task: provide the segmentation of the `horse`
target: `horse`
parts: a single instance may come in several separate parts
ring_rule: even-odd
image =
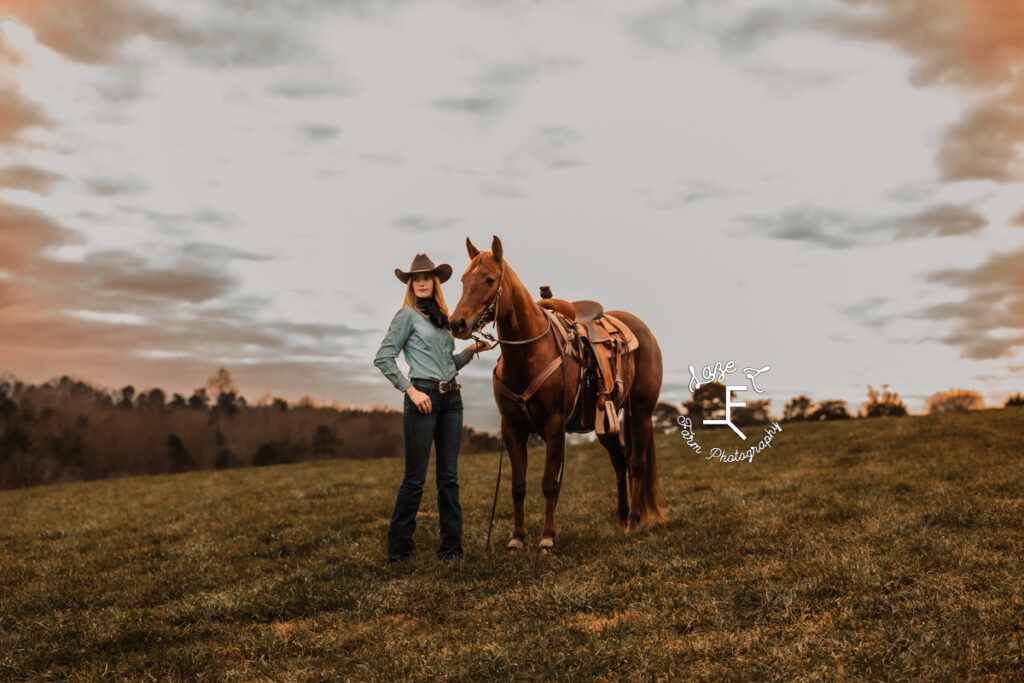
[[[467,237],[466,244],[470,262],[462,277],[462,296],[449,319],[452,336],[468,340],[489,322],[494,322],[501,353],[493,375],[494,396],[501,418],[501,438],[509,453],[512,470],[511,492],[514,511],[512,538],[506,546],[510,552],[523,548],[526,536],[525,513],[527,442],[530,433],[539,430],[547,448],[541,487],[546,500],[546,515],[540,546],[541,553],[554,552],[556,531],[554,516],[559,494],[565,442],[566,398],[578,394],[582,375],[579,357],[566,353],[548,315],[532,297],[503,255],[501,240],[494,235],[490,252],[478,250]],[[625,373],[623,390],[617,392],[613,409],[624,409],[625,449],[617,433],[598,433],[598,439],[608,453],[616,475],[618,499],[618,525],[627,536],[637,533],[647,521],[667,521],[656,468],[652,416],[660,393],[663,371],[661,350],[652,332],[640,319],[624,310],[606,311],[628,326],[640,343],[627,357],[632,359]],[[522,406],[498,385],[522,392],[545,372],[549,372]],[[564,372],[552,372],[560,356]]]

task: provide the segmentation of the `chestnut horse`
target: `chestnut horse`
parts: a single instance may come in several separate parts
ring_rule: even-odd
[[[459,339],[469,339],[487,323],[494,321],[501,354],[495,370],[494,394],[501,418],[501,436],[509,453],[512,469],[511,489],[514,511],[513,536],[507,547],[510,551],[522,548],[526,535],[524,503],[526,490],[527,440],[533,428],[522,406],[499,389],[498,382],[520,393],[561,356],[568,372],[550,372],[527,402],[529,413],[546,443],[546,456],[541,488],[546,499],[546,515],[540,547],[542,552],[554,550],[555,529],[554,514],[558,499],[565,441],[565,397],[575,397],[581,376],[578,358],[565,352],[548,318],[504,258],[500,240],[494,235],[490,252],[480,252],[467,237],[467,249],[471,262],[462,276],[463,293],[450,319],[451,333]],[[617,477],[619,527],[628,535],[639,530],[640,524],[650,519],[667,521],[657,476],[652,421],[662,382],[662,351],[650,330],[640,319],[627,312],[618,310],[606,312],[628,325],[640,343],[631,353],[632,361],[625,366],[624,388],[615,399],[614,409],[625,406],[621,429],[627,429],[628,461],[617,433],[597,434],[600,442],[608,452]]]

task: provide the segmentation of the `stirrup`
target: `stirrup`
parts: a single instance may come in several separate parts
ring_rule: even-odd
[[[614,407],[614,402],[608,399],[604,400],[604,410],[598,407],[595,419],[595,434],[614,433],[619,433],[619,423],[617,413]],[[607,428],[604,426],[607,420]]]

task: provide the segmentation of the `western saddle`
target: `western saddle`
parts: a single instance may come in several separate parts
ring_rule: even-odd
[[[597,433],[619,433],[621,438],[620,426],[614,403],[623,395],[626,364],[632,361],[630,353],[638,347],[639,343],[633,331],[621,321],[605,312],[601,303],[590,300],[567,301],[553,297],[549,286],[543,286],[538,304],[553,320],[555,328],[581,364],[580,387],[567,420],[567,431],[579,433],[593,431]],[[582,405],[578,407],[581,391],[584,386]]]

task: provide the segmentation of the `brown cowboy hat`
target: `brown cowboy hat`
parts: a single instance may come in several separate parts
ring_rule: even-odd
[[[395,269],[395,273],[399,280],[404,283],[408,283],[409,279],[414,273],[421,272],[432,272],[436,273],[441,283],[446,282],[450,277],[452,273],[452,267],[448,264],[442,264],[435,266],[432,260],[425,254],[416,254],[408,272],[397,268]]]

